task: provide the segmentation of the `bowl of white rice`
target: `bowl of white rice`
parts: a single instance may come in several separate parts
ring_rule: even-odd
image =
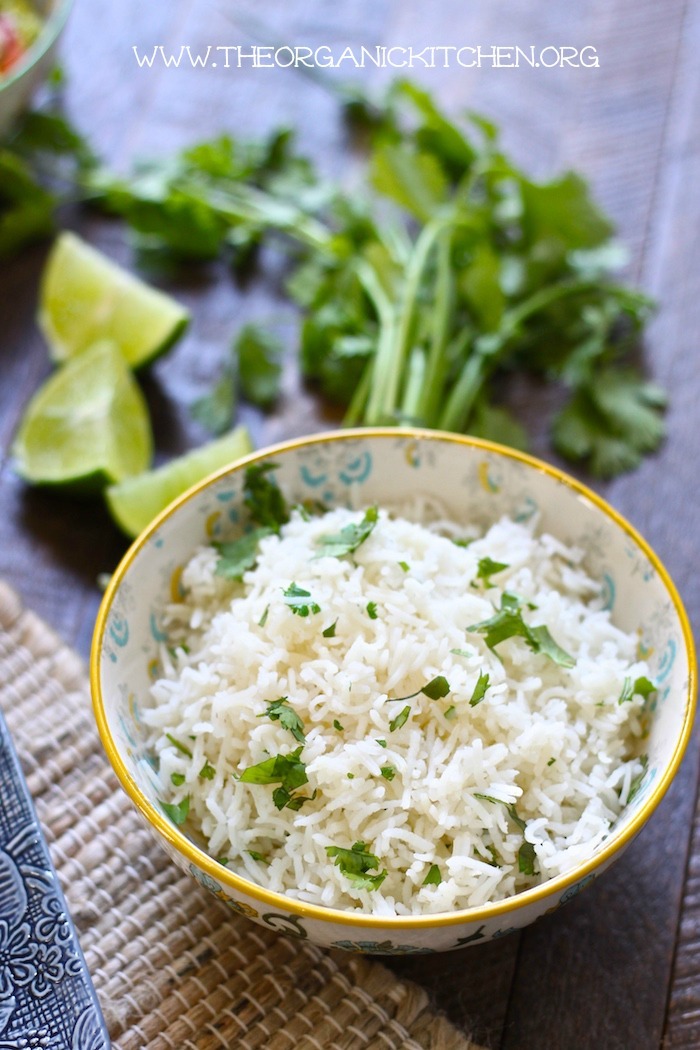
[[[691,633],[681,601],[662,563],[631,525],[594,493],[550,465],[488,442],[434,431],[389,428],[332,432],[291,441],[254,454],[201,482],[163,512],[130,548],[108,585],[96,625],[90,666],[94,708],[104,746],[121,784],[172,859],[233,911],[288,934],[345,950],[391,954],[440,952],[504,935],[556,909],[596,879],[643,827],[675,776],[689,738],[694,713],[696,668]]]

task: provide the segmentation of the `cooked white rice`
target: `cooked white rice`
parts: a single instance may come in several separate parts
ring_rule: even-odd
[[[453,541],[466,533],[422,507],[427,526],[382,512],[373,533],[351,556],[318,558],[317,539],[361,519],[362,514],[341,509],[307,520],[296,512],[280,533],[261,540],[257,565],[236,583],[215,575],[218,553],[210,546],[197,551],[183,572],[184,600],[167,606],[170,643],[162,652],[162,675],[152,688],[152,706],[143,712],[159,759],[165,799],[177,805],[189,797],[189,827],[201,832],[211,854],[236,872],[268,888],[317,905],[391,915],[445,912],[495,901],[564,872],[593,854],[618,816],[642,767],[638,758],[643,698],[619,702],[626,680],[649,674],[636,655],[636,639],[615,627],[577,552],[525,525],[504,518],[465,547]],[[515,636],[489,650],[481,633],[466,629],[495,615],[505,591],[518,595],[526,623],[547,626],[556,642],[576,660],[573,668],[562,667]],[[314,797],[297,811],[274,806],[272,785],[241,782],[236,778],[248,767],[300,747],[308,781],[296,794]],[[376,889],[358,888],[325,849],[361,843],[377,860],[368,875],[387,874]],[[282,696],[303,722],[304,744],[264,712]],[[283,594],[294,583],[310,592],[321,611],[295,616]],[[509,565],[486,584],[477,578],[479,561],[487,557]],[[447,679],[450,693],[435,700],[417,690],[439,675]],[[483,700],[470,704],[480,673],[490,676]],[[408,705],[407,722],[392,730],[389,724]],[[524,841],[530,857],[535,863],[521,864]],[[368,603],[376,603],[376,619],[368,615]],[[322,634],[335,622],[334,637]],[[433,884],[422,885],[432,868]]]

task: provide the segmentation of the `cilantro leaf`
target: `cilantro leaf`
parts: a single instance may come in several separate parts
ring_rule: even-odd
[[[210,764],[208,760],[205,760],[205,762],[198,774],[199,778],[207,780],[213,780],[216,774],[216,770],[214,766]]]
[[[336,865],[345,873],[349,871],[356,873],[362,873],[379,866],[379,860],[375,855],[368,851],[365,843],[357,840],[350,849],[342,847],[332,846],[325,847],[326,855],[334,859]]]
[[[530,841],[525,841],[520,847],[518,851],[518,863],[520,873],[531,876],[536,874],[535,870],[536,854],[534,845]]]
[[[529,637],[528,641],[532,650],[546,656],[554,662],[565,668],[572,668],[575,664],[576,660],[556,643],[545,625],[539,625],[529,629]]]
[[[387,871],[382,871],[376,875],[362,874],[351,872],[345,872],[345,877],[354,885],[359,889],[372,890],[377,890],[387,876]]]
[[[434,700],[439,699],[447,695],[450,691],[450,684],[444,676],[439,675],[411,694],[401,697],[392,697],[386,698],[391,702],[398,702],[416,697],[421,693]]]
[[[432,864],[422,883],[423,886],[434,885],[440,885],[442,881],[442,877],[439,866],[436,864]]]
[[[373,530],[378,520],[378,510],[375,505],[367,509],[360,523],[351,523],[343,527],[339,533],[323,535],[317,541],[317,545],[322,548],[314,557],[340,557],[353,552],[366,540]]]
[[[182,786],[184,783],[186,778],[184,774],[177,772],[173,772],[170,779],[172,784],[177,787]]]
[[[479,559],[476,579],[484,580],[484,586],[488,588],[492,586],[491,576],[509,568],[509,564],[495,561],[488,557]]]
[[[311,598],[311,593],[293,582],[287,589],[283,591],[284,600],[293,614],[303,617],[320,613],[320,606],[315,602],[306,600]]]
[[[247,767],[238,778],[239,782],[261,785],[280,784],[289,791],[308,783],[305,764],[300,758],[302,747],[298,747],[295,751],[285,755],[279,754],[254,765]]]
[[[234,345],[234,352],[237,362],[237,373],[241,393],[247,400],[261,408],[269,408],[279,396],[282,368],[280,360],[282,347],[268,330],[259,325],[247,324],[240,330]]]
[[[381,773],[382,777],[389,781],[393,780],[396,774],[396,770],[394,766],[388,765],[381,768]]]
[[[469,701],[470,706],[477,706],[483,699],[490,683],[490,677],[488,673],[480,672],[471,697]]]
[[[236,409],[237,393],[235,377],[232,369],[229,365],[224,370],[209,393],[197,399],[190,407],[190,414],[193,419],[215,435],[221,435],[231,427]]]
[[[653,451],[660,445],[665,433],[662,415],[666,399],[659,387],[647,382],[628,370],[608,368],[577,386],[571,399],[554,420],[552,431],[553,442],[556,449],[571,460],[586,460],[596,475],[610,477],[637,466],[643,455]]]
[[[50,235],[54,227],[54,209],[57,203],[55,196],[42,187],[35,179],[28,164],[8,149],[0,149],[0,184],[2,188],[0,195],[0,258],[9,257],[26,245]]]
[[[332,638],[336,636],[337,618],[334,622],[322,631],[322,636],[328,638]]]
[[[250,513],[253,520],[260,526],[264,526],[275,532],[279,532],[280,527],[289,521],[289,509],[285,497],[274,479],[267,475],[277,469],[277,464],[266,462],[262,464],[255,464],[246,468],[244,482],[244,502]]]
[[[165,735],[168,741],[182,754],[191,759],[193,757],[191,749],[170,734],[170,733],[166,733]]]
[[[378,614],[377,611],[377,605],[375,601],[371,601],[367,603],[366,609],[367,613],[370,619],[374,620],[377,619]]]
[[[411,711],[410,705],[406,705],[397,716],[390,721],[389,726],[390,731],[393,732],[403,726],[409,718]]]
[[[450,684],[444,676],[438,675],[419,690],[431,699],[439,699],[447,695],[450,691]]]
[[[627,800],[629,805],[638,794],[647,771],[649,762],[648,755],[645,754],[639,757],[642,767],[639,773],[632,779]]]
[[[269,861],[264,855],[257,851],[253,850],[246,850],[246,853],[253,859],[259,862],[269,866]]]
[[[543,655],[563,667],[569,668],[574,666],[576,660],[556,643],[545,625],[531,627],[523,621],[519,598],[505,591],[502,596],[499,610],[490,618],[468,627],[468,631],[482,634],[486,644],[493,652],[498,644],[512,637],[522,637],[533,652]]]
[[[631,677],[626,676],[623,682],[623,686],[618,701],[619,706],[623,703],[631,701],[635,695],[639,695],[646,699],[650,695],[656,691],[656,685],[645,676],[640,676],[633,681]]]
[[[275,531],[267,526],[261,526],[245,534],[235,541],[213,544],[219,555],[215,570],[215,575],[234,580],[241,580],[245,572],[255,566],[260,540]]]
[[[303,796],[297,793],[290,792],[288,788],[283,785],[273,790],[272,794],[273,802],[277,809],[281,810],[287,808],[296,811],[300,810],[306,802],[313,801],[316,797],[316,791],[310,796]]]
[[[372,877],[367,874],[370,870],[379,867],[379,860],[375,855],[368,851],[365,842],[357,841],[350,849],[334,846],[326,846],[326,854],[334,859],[335,865],[339,867],[344,876],[359,889],[377,889],[387,875],[386,870]]]
[[[184,824],[188,817],[190,806],[190,796],[188,795],[179,803],[168,803],[161,800],[158,800],[163,810],[169,818],[175,825],[180,826]]]
[[[265,712],[257,717],[268,717],[273,721],[279,721],[284,728],[291,732],[295,739],[299,742],[304,743],[306,739],[304,732],[304,723],[300,717],[287,702],[287,697],[281,697],[269,703]]]

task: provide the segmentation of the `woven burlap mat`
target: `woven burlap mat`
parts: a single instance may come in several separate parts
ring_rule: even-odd
[[[16,594],[0,582],[0,702],[17,747],[116,1050],[219,1050],[232,1048],[274,1050],[477,1050],[472,1043],[430,1008],[426,992],[364,957],[324,950],[256,926],[230,912],[174,866],[141,823],[107,763],[93,721],[85,669],[78,657],[37,617],[23,608]]]

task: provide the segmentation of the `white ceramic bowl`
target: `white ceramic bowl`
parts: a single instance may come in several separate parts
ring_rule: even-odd
[[[25,54],[6,76],[0,76],[0,134],[4,133],[27,105],[36,89],[46,78],[54,65],[58,40],[64,28],[74,0],[36,0],[34,5],[36,9],[45,20],[42,29],[37,38]]]
[[[680,599],[662,564],[635,530],[598,496],[554,468],[517,452],[465,437],[429,431],[382,429],[333,432],[289,442],[250,456],[199,484],[165,510],[131,547],[115,573],[105,595],[96,626],[90,667],[95,713],[103,743],[121,784],[172,859],[232,909],[268,926],[331,947],[378,953],[427,953],[491,939],[528,924],[572,898],[615,859],[648,820],[676,773],[689,737],[694,712],[696,667],[691,633]],[[162,790],[139,724],[139,699],[147,694],[161,633],[159,614],[181,567],[198,544],[231,532],[242,508],[242,485],[245,466],[267,458],[277,464],[276,478],[291,500],[319,499],[329,506],[393,503],[417,491],[440,498],[455,519],[487,525],[505,513],[521,521],[538,512],[542,529],[586,551],[586,569],[604,584],[614,620],[624,630],[636,632],[659,689],[649,711],[648,767],[640,789],[594,857],[566,874],[506,900],[458,912],[388,919],[312,906],[263,889],[219,865],[165,817],[157,801]]]

